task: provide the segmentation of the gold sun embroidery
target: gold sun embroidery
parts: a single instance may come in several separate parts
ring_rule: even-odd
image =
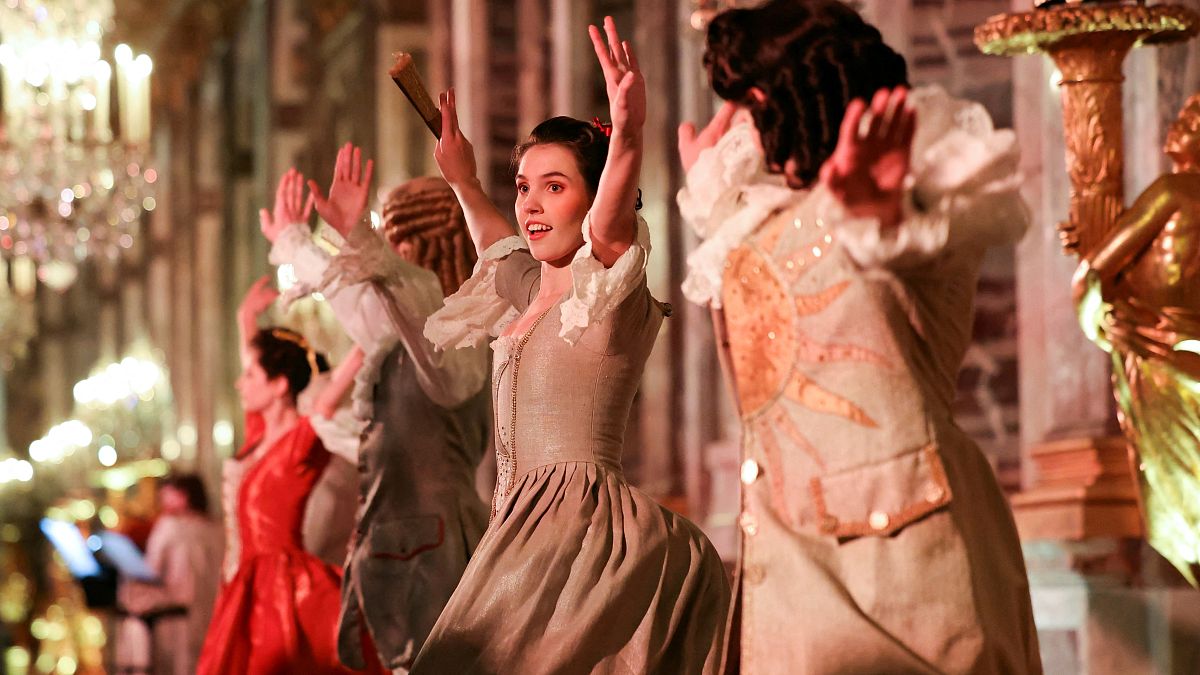
[[[731,253],[725,266],[723,299],[732,361],[742,418],[747,426],[747,441],[759,444],[765,460],[774,509],[790,524],[790,509],[786,508],[780,458],[785,449],[805,455],[817,468],[824,467],[820,455],[798,428],[780,402],[786,401],[822,414],[834,415],[860,426],[874,428],[878,425],[859,405],[821,385],[805,372],[804,365],[838,362],[857,362],[886,368],[891,364],[883,355],[864,347],[847,343],[824,343],[810,337],[803,329],[803,320],[821,313],[844,295],[851,282],[845,279],[811,294],[796,294],[790,289],[829,254],[832,237],[816,227],[815,236],[804,238],[788,230],[792,224],[780,217],[760,234],[756,244],[746,244]],[[770,255],[761,252],[777,250],[784,241],[790,244],[786,253]]]

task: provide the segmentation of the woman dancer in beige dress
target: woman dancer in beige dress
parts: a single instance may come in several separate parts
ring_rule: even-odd
[[[715,673],[729,588],[715,548],[694,525],[627,484],[621,473],[622,438],[634,395],[664,314],[646,288],[644,268],[650,241],[645,223],[635,213],[645,111],[644,85],[629,44],[621,41],[610,18],[605,21],[608,43],[595,27],[590,31],[607,83],[613,124],[610,139],[600,127],[565,117],[545,121],[516,150],[516,217],[530,244],[516,234],[478,186],[471,147],[458,129],[453,91],[442,97],[443,133],[435,155],[443,174],[461,199],[480,259],[475,274],[427,325],[426,336],[446,349],[471,345],[496,334],[493,377],[499,472],[490,526],[415,664],[413,674],[476,673]]]
[[[736,609],[730,635],[729,671],[751,674],[916,673],[1031,673],[1041,671],[1026,575],[1012,515],[987,460],[951,417],[955,378],[970,337],[973,296],[985,248],[1018,238],[1029,222],[1018,192],[1016,136],[995,128],[983,108],[930,87],[907,92],[905,62],[853,10],[837,0],[772,0],[755,9],[733,10],[716,17],[709,28],[705,58],[716,93],[731,103],[698,139],[684,126],[680,152],[689,171],[679,206],[705,241],[691,254],[685,292],[693,300],[722,309],[743,432],[741,542]],[[737,106],[752,118],[723,132]]]

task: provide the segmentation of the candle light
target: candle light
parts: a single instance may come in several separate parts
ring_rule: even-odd
[[[112,76],[111,66],[106,61],[96,61],[93,74],[95,85],[96,105],[93,120],[93,134],[96,141],[100,143],[106,143],[111,141],[112,137],[110,125],[110,115]]]
[[[136,120],[135,127],[136,131],[135,141],[141,143],[149,142],[150,130],[150,78],[153,67],[152,59],[147,54],[140,54],[134,62],[134,72],[136,84],[134,90],[136,97],[133,103],[133,108]]]
[[[121,44],[116,47],[114,54],[116,62],[117,78],[118,122],[122,140],[129,142],[132,130],[131,109],[131,72],[133,61],[132,51],[128,45]]]

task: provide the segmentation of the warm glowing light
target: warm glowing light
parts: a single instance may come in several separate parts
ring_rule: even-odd
[[[214,424],[213,431],[213,439],[216,444],[223,447],[227,447],[233,444],[234,438],[234,427],[228,420],[220,420]]]

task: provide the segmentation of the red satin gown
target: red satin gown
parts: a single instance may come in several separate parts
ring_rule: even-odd
[[[302,548],[301,525],[308,498],[331,457],[306,418],[301,418],[294,429],[278,440],[245,475],[238,494],[238,520],[241,548],[238,572],[220,591],[197,667],[198,675],[345,674],[355,672],[339,664],[336,649],[336,624],[340,609],[341,570],[326,564]],[[241,453],[248,454],[263,437],[263,424],[259,415],[246,415],[247,442]],[[371,672],[384,672],[373,658]]]

